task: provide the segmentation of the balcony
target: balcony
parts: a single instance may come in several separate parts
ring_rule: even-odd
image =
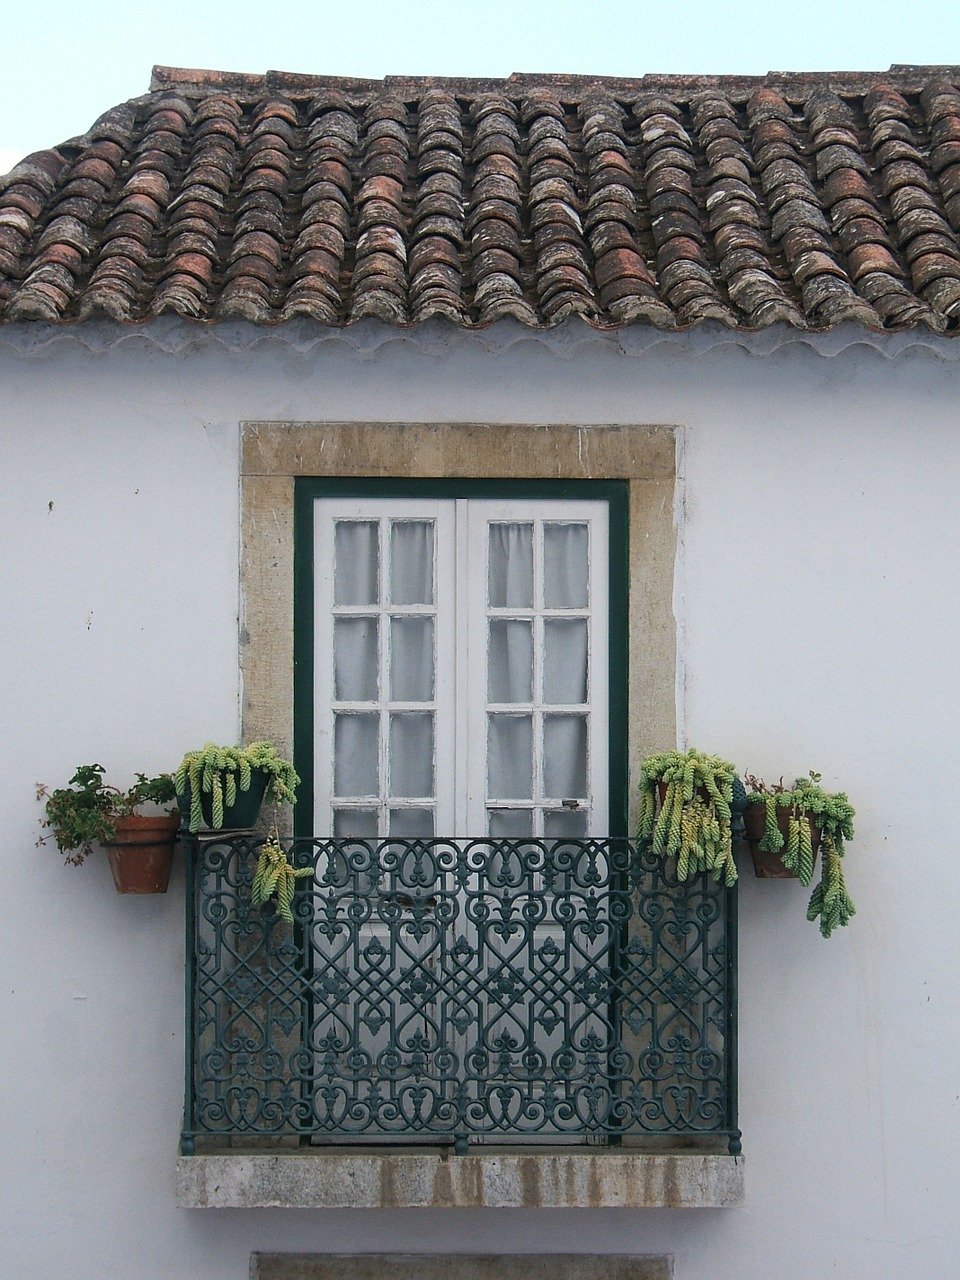
[[[735,895],[705,877],[681,885],[646,849],[625,840],[390,839],[382,841],[299,839],[285,842],[292,863],[315,871],[297,883],[293,926],[249,900],[261,840],[245,837],[188,839],[186,1095],[180,1166],[180,1203],[529,1203],[644,1202],[684,1202],[683,1178],[718,1180],[715,1200],[694,1197],[689,1203],[735,1203],[742,1192],[736,1117],[736,1030]],[[244,1168],[260,1188],[217,1202],[199,1161],[215,1159],[218,1187]],[[397,1171],[431,1185],[412,1200],[396,1192]],[[262,1192],[267,1172],[282,1190]],[[440,1170],[448,1199],[436,1200]],[[571,1190],[570,1178],[593,1181]],[[638,1177],[648,1190],[628,1191]]]

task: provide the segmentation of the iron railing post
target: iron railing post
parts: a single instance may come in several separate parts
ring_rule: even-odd
[[[196,1130],[194,1079],[195,1065],[195,1047],[196,935],[196,896],[195,887],[196,865],[196,839],[182,830],[181,837],[184,861],[185,895],[185,998],[184,1031],[185,1053],[183,1122],[180,1145],[181,1154],[194,1155]]]

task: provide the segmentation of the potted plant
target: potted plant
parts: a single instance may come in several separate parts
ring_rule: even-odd
[[[81,865],[97,842],[105,848],[118,893],[163,893],[167,889],[180,816],[175,809],[145,814],[136,811],[147,804],[164,806],[176,798],[172,775],[162,773],[150,779],[140,772],[134,785],[125,792],[103,781],[104,769],[98,764],[79,766],[66,787],[49,792],[43,784],[38,784],[37,797],[45,801],[45,816],[41,823],[51,834],[40,839],[38,845],[52,838],[68,864]]]
[[[265,793],[276,804],[284,802],[295,803],[299,778],[291,762],[282,758],[271,742],[255,742],[246,747],[205,744],[203,748],[186,753],[175,774],[175,786],[189,831],[194,834],[203,827],[215,830],[241,830],[255,825]]]
[[[788,788],[782,781],[772,785],[748,773],[745,780],[750,791],[744,816],[746,832],[757,875],[763,877],[797,877],[805,887],[811,882],[818,849],[822,852],[821,877],[812,894],[807,913],[808,920],[820,920],[820,932],[826,939],[838,927],[846,926],[856,911],[845,884],[842,863],[846,841],[852,839],[855,810],[844,793],[827,793],[820,787],[822,776],[812,770]]]
[[[280,843],[278,809],[281,803],[296,804],[296,790],[300,780],[291,762],[281,757],[271,742],[255,742],[244,748],[239,746],[225,747],[207,743],[202,749],[185,754],[175,776],[175,787],[187,817],[187,829],[194,834],[203,826],[215,830],[245,830],[255,825],[264,797],[273,804],[273,817],[269,833],[261,845],[253,880],[251,899],[254,906],[263,905],[275,898],[277,915],[286,922],[293,923],[292,904],[296,880],[313,874],[313,866],[297,869],[290,862]]]
[[[691,749],[685,752],[671,751],[648,756],[642,763],[638,821],[638,840],[650,842],[653,852],[661,858],[676,857],[677,877],[681,881],[700,871],[709,871],[718,882],[721,878],[728,887],[736,883],[737,873],[732,851],[732,825],[735,782],[735,766],[720,758]]]

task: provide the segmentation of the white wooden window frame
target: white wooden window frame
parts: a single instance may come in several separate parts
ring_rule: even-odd
[[[608,828],[608,509],[605,500],[518,498],[338,498],[325,496],[314,499],[315,626],[314,631],[314,811],[317,830],[333,830],[333,806],[378,811],[378,836],[388,836],[390,810],[433,807],[435,835],[477,836],[488,833],[488,809],[525,809],[533,814],[533,836],[544,835],[544,814],[567,807],[586,811],[586,835],[605,835]],[[435,681],[432,701],[412,704],[390,701],[388,641],[390,618],[416,614],[435,618]],[[387,597],[387,550],[392,523],[405,520],[434,521],[434,606],[392,606]],[[428,711],[435,716],[433,794],[415,797],[392,796],[389,784],[388,716],[406,710]],[[487,626],[492,619],[528,620],[533,630],[534,684],[530,702],[502,704],[487,701]],[[528,606],[494,606],[488,602],[487,532],[491,524],[531,524],[534,531],[534,598]],[[335,531],[338,521],[379,521],[380,587],[378,603],[363,606],[334,603]],[[544,628],[552,619],[582,619],[588,623],[588,690],[585,704],[546,704],[543,695]],[[377,619],[379,688],[376,702],[336,700],[332,635],[336,618],[364,616]],[[487,723],[489,714],[530,716],[534,741],[532,796],[488,796]],[[543,601],[545,527],[569,523],[585,525],[588,531],[589,598],[583,607],[548,608]],[[380,721],[377,794],[335,797],[334,716],[375,713]],[[551,715],[587,716],[587,788],[584,796],[547,796],[544,791],[543,720]]]

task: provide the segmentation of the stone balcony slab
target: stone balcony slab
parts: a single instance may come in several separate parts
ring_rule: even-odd
[[[177,1166],[177,1205],[186,1208],[525,1208],[724,1208],[741,1206],[744,1200],[744,1157],[699,1152],[669,1153],[573,1150],[489,1149],[455,1157],[448,1149],[426,1148],[396,1152],[340,1148],[326,1151],[237,1152],[180,1156]]]

